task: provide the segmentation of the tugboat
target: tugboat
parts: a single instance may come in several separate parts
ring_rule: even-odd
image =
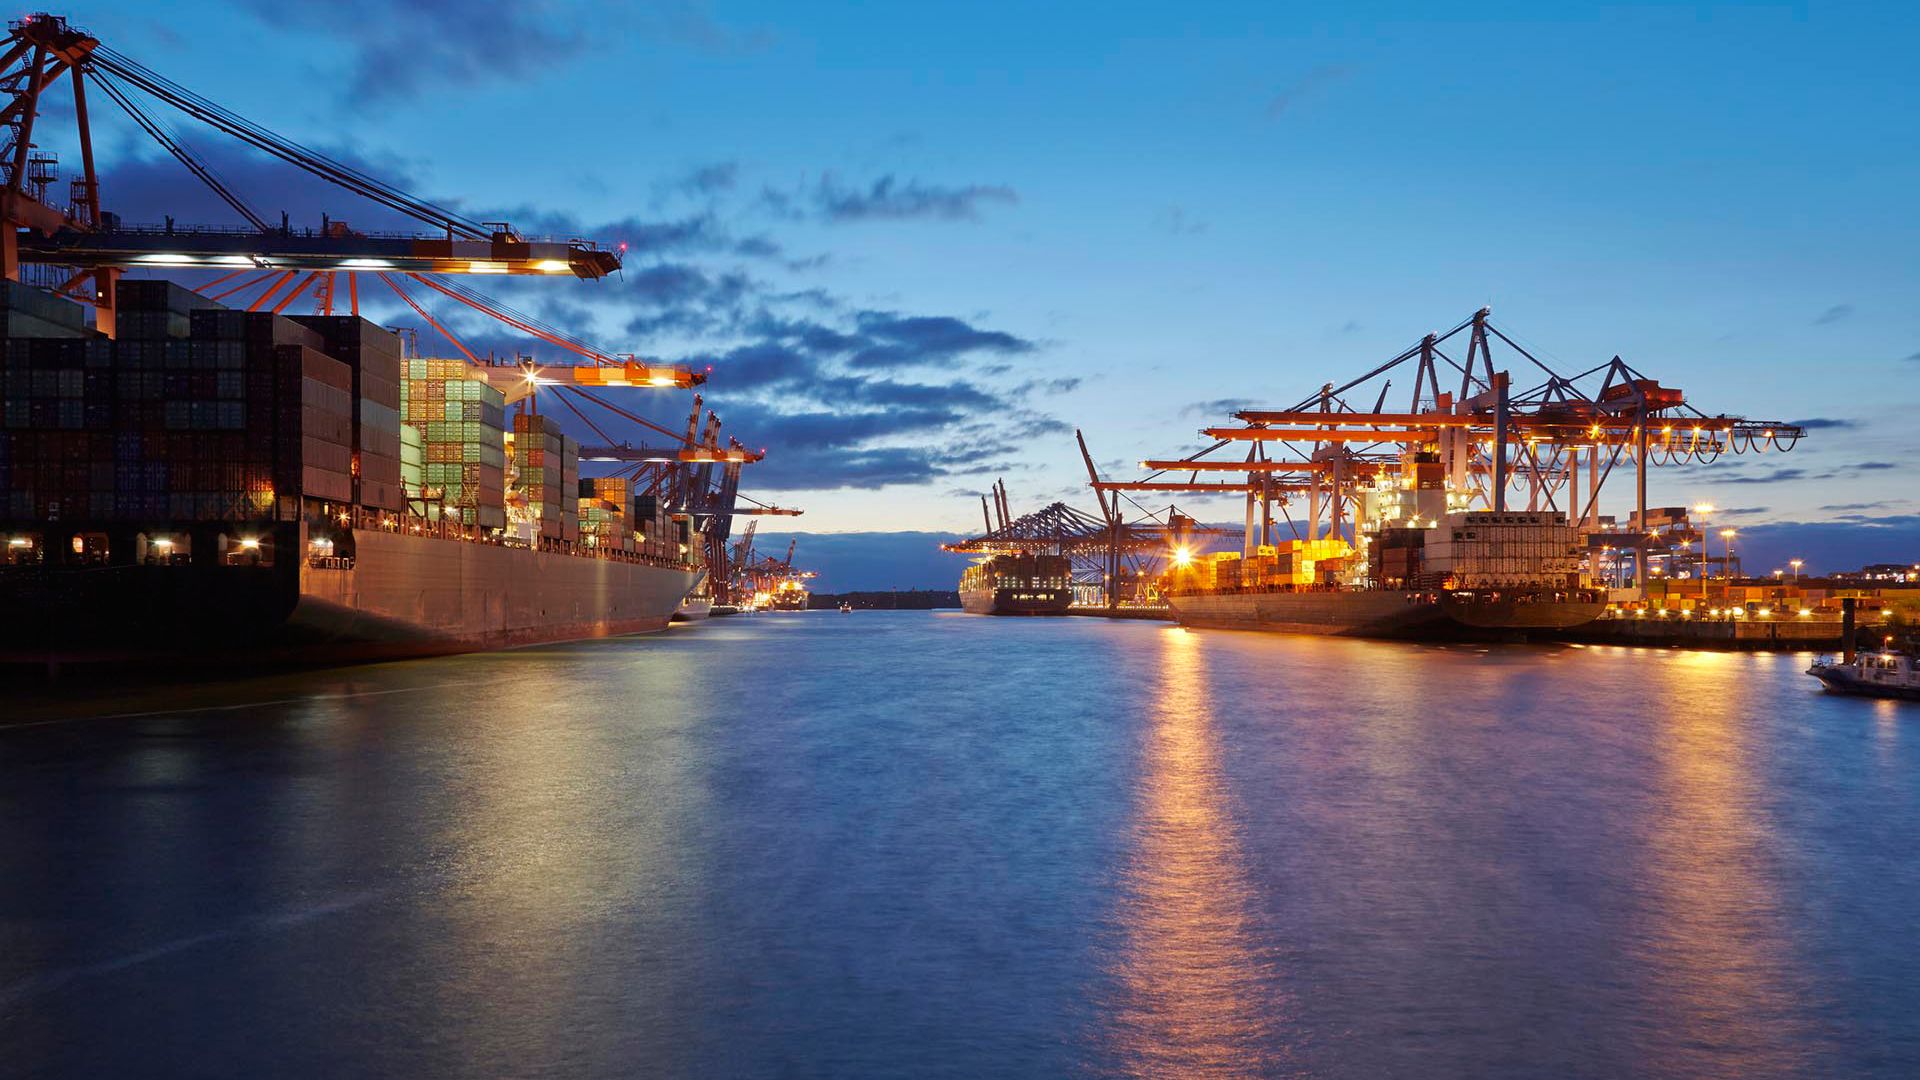
[[[1821,681],[1829,692],[1846,695],[1903,700],[1920,701],[1920,667],[1912,655],[1889,650],[1860,652],[1852,661],[1822,656],[1808,669],[1808,673]]]
[[[839,606],[839,611],[842,613],[851,613],[853,610],[852,605],[847,601],[843,600]]]

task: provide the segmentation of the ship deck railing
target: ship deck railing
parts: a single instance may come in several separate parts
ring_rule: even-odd
[[[471,526],[442,519],[434,520],[406,514],[356,507],[334,519],[355,529],[394,533],[403,533],[436,539],[538,550],[557,554],[673,569],[692,570],[694,565],[685,561],[639,552],[585,545],[554,537],[538,536],[532,544],[504,534],[490,533],[480,526]]]

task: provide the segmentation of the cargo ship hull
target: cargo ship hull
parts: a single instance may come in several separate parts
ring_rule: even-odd
[[[1012,616],[1033,616],[1066,615],[1072,598],[1069,590],[1003,589],[962,589],[960,593],[962,611],[978,614]]]
[[[1570,628],[1593,621],[1604,609],[1604,601],[1583,596],[1557,599],[1551,597],[1464,601],[1430,592],[1389,590],[1273,590],[1176,594],[1169,598],[1170,610],[1181,625],[1205,628],[1403,639],[1438,640],[1522,636],[1535,632]]]
[[[714,606],[710,597],[689,594],[678,606],[670,620],[677,622],[691,622],[707,619],[711,614]]]
[[[92,568],[14,568],[0,574],[0,604],[18,615],[0,637],[0,654],[12,661],[201,657],[218,660],[278,662],[340,662],[444,654],[661,630],[699,578],[695,568],[577,556],[559,552],[354,529],[355,558],[323,565],[235,566],[135,566]]]

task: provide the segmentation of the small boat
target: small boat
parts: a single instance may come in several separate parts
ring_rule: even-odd
[[[714,603],[709,606],[709,615],[715,617],[729,616],[739,614],[742,610],[739,605],[728,603]]]
[[[1891,650],[1860,652],[1852,661],[1822,656],[1808,669],[1808,673],[1821,681],[1829,692],[1857,696],[1920,701],[1920,667],[1913,656]]]
[[[839,611],[842,613],[850,613],[854,610],[849,602],[843,600],[839,606]]]

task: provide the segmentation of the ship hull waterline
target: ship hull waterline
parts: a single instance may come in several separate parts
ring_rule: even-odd
[[[11,634],[0,657],[10,663],[166,660],[317,664],[362,662],[492,650],[663,630],[699,577],[695,569],[588,557],[356,529],[352,568],[193,568],[208,579],[233,583],[203,603],[184,595],[180,581],[133,566],[134,574],[101,579],[101,587],[44,587],[16,597],[29,605],[16,625],[46,627],[45,638]]]
[[[968,613],[999,616],[1025,616],[1030,617],[1065,616],[1071,604],[1072,594],[1065,590],[1039,592],[1031,591],[1023,592],[1017,589],[961,589],[960,594],[962,610]]]
[[[1602,600],[1462,603],[1423,592],[1382,590],[1320,591],[1275,591],[1177,594],[1169,598],[1169,610],[1180,625],[1196,628],[1412,640],[1495,640],[1532,637],[1580,626],[1596,619],[1606,608]]]

